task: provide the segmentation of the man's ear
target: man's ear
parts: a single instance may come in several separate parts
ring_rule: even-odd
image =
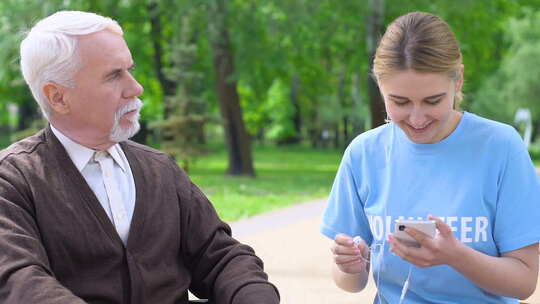
[[[69,113],[70,109],[69,104],[65,98],[65,91],[66,91],[64,87],[55,83],[49,82],[43,88],[43,92],[49,104],[53,111],[59,114],[65,114]]]

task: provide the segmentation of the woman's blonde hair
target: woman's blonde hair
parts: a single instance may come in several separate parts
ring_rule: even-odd
[[[462,56],[457,39],[446,22],[437,16],[432,14],[421,12],[413,12],[399,17],[390,24],[380,41],[375,56],[373,66],[373,74],[377,81],[394,72],[411,69],[418,72],[445,73],[454,81],[459,80],[462,75]],[[457,107],[462,98],[462,93],[457,91],[455,103]]]

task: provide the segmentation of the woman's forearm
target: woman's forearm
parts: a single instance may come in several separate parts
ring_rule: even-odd
[[[346,291],[351,292],[359,292],[363,290],[366,286],[368,281],[369,275],[369,267],[370,266],[366,267],[366,271],[356,274],[349,274],[342,271],[338,268],[336,264],[333,264],[332,269],[332,274],[334,281],[338,287]]]
[[[501,257],[495,257],[487,255],[464,245],[460,246],[459,250],[459,254],[449,265],[471,280],[481,288],[492,293],[497,295],[521,299],[525,299],[531,295],[535,289],[538,276],[538,244],[535,244],[512,252]]]

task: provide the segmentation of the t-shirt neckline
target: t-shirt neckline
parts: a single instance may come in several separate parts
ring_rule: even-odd
[[[463,114],[455,129],[445,138],[439,142],[428,144],[419,144],[414,142],[410,140],[402,129],[396,124],[392,122],[394,131],[397,135],[398,141],[400,144],[405,145],[411,150],[416,153],[425,153],[430,154],[436,152],[453,143],[459,138],[465,127],[464,127],[469,119],[470,113],[463,111],[462,114]]]

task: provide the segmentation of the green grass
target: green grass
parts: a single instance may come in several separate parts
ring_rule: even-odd
[[[9,146],[11,142],[9,136],[10,135],[4,134],[0,134],[0,150],[1,150]]]
[[[257,178],[238,177],[224,176],[227,164],[227,155],[223,148],[198,159],[191,169],[189,175],[192,179],[203,191],[213,203],[221,218],[227,221],[232,221],[302,202],[327,196],[330,190],[342,154],[339,150],[315,149],[295,146],[293,147],[256,147],[253,152]]]

